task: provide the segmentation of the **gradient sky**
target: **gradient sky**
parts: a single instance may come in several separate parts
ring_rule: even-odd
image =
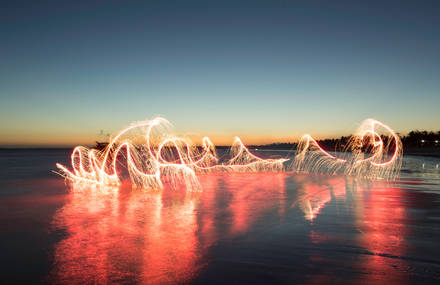
[[[348,135],[366,118],[373,117],[382,121],[401,133],[414,129],[440,130],[440,5],[439,1],[210,1],[119,1],[113,0],[59,1],[2,1],[0,5],[0,145],[67,145],[90,143],[99,138],[99,132],[114,133],[132,122],[161,115],[169,119],[180,133],[212,136],[214,142],[224,144],[230,142],[236,134],[242,136],[245,143],[259,143],[294,140],[306,132],[318,137]]]

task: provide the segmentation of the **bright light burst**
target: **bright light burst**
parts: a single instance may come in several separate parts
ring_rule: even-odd
[[[338,155],[333,155],[326,151],[308,134],[303,136],[298,144],[297,153],[291,167],[292,170],[302,172],[309,172],[333,174],[343,174],[362,177],[391,179],[397,176],[401,168],[403,147],[399,136],[390,128],[386,125],[374,119],[366,119],[358,129],[355,134],[351,136],[344,148],[346,150]],[[380,131],[385,132],[382,135]]]
[[[123,130],[114,138],[110,142],[104,150],[90,149],[79,146],[74,149],[71,157],[72,171],[57,162],[57,167],[62,171],[62,175],[75,182],[93,183],[103,185],[117,185],[121,184],[120,169],[120,160],[125,158],[125,165],[131,180],[135,185],[145,188],[161,189],[163,179],[175,185],[182,183],[190,190],[201,190],[196,174],[215,171],[242,172],[273,171],[279,171],[283,169],[283,164],[288,159],[262,159],[250,153],[238,137],[231,148],[232,157],[229,161],[220,163],[213,143],[207,137],[203,138],[203,144],[201,150],[186,139],[172,135],[169,131],[170,124],[165,118],[159,118],[135,123]]]
[[[170,131],[170,124],[166,119],[158,117],[154,119],[135,123],[121,131],[117,136],[113,138],[104,150],[90,149],[80,146],[76,147],[72,152],[71,159],[72,171],[57,162],[56,166],[62,171],[61,175],[77,183],[90,183],[100,185],[119,185],[122,180],[122,174],[125,170],[134,185],[144,188],[163,189],[163,182],[168,181],[173,185],[184,184],[188,190],[197,191],[201,189],[196,173],[213,172],[250,172],[283,171],[288,158],[272,159],[263,159],[251,153],[237,136],[230,149],[231,158],[225,161],[221,161],[216,152],[215,146],[208,137],[203,138],[202,146],[198,147],[191,143],[187,139],[173,135]],[[392,178],[397,175],[401,165],[402,147],[400,139],[389,127],[378,121],[369,118],[362,125],[356,134],[352,136],[346,147],[346,153],[339,157],[326,151],[309,135],[304,135],[298,146],[297,154],[288,169],[304,172],[314,172],[335,174],[340,173],[364,177],[387,178]],[[378,128],[382,128],[389,133],[387,137],[379,135]],[[392,155],[387,157],[393,147]],[[368,147],[369,152],[363,152]]]

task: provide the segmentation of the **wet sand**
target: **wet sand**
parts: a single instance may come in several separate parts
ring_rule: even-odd
[[[6,283],[104,283],[109,282],[167,284],[183,283],[202,284],[236,284],[240,283],[267,284],[315,284],[332,282],[339,284],[411,284],[436,283],[440,281],[440,250],[438,246],[440,235],[440,177],[435,159],[420,161],[416,158],[408,158],[401,179],[394,181],[364,181],[341,176],[323,176],[288,173],[231,174],[209,174],[199,176],[203,189],[202,193],[188,193],[184,190],[167,188],[160,192],[135,189],[127,185],[117,188],[82,187],[68,184],[48,170],[54,169],[54,161],[66,162],[68,150],[0,151],[2,173],[0,186],[1,260],[1,272]]]

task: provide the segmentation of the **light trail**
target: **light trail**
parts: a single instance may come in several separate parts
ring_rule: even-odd
[[[184,138],[173,135],[169,131],[170,124],[165,118],[159,118],[135,123],[119,132],[110,142],[103,151],[78,146],[73,151],[71,157],[72,170],[59,163],[55,164],[61,171],[60,175],[76,183],[91,183],[99,185],[120,185],[122,178],[120,172],[121,159],[126,158],[124,167],[127,171],[131,181],[136,186],[149,189],[163,189],[163,181],[171,182],[175,186],[183,183],[189,191],[200,191],[201,187],[197,178],[197,173],[217,172],[252,172],[283,171],[288,158],[272,159],[264,159],[253,154],[249,150],[243,143],[240,138],[236,137],[230,149],[231,158],[225,162],[221,163],[213,143],[207,136],[203,138],[201,150]],[[346,148],[346,154],[350,153],[349,158],[333,155],[326,151],[309,135],[304,135],[298,146],[297,154],[288,169],[300,172],[337,173],[366,177],[385,178],[394,178],[398,173],[401,165],[402,145],[398,136],[389,127],[374,119],[367,119],[351,138]],[[391,134],[385,142],[376,129],[381,128]],[[369,157],[361,149],[368,145],[371,139],[373,148]],[[394,145],[394,151],[390,158],[385,157]]]
[[[403,148],[399,136],[389,127],[381,122],[374,119],[366,119],[358,129],[355,134],[350,137],[345,147],[345,151],[337,155],[330,154],[321,147],[316,140],[309,135],[304,135],[299,142],[297,150],[297,154],[291,166],[291,170],[302,172],[309,172],[333,174],[345,174],[359,177],[392,179],[397,176],[401,168]],[[389,134],[386,136],[381,136],[379,132],[381,129]],[[369,146],[371,148],[370,153],[366,153],[362,150]]]
[[[72,171],[58,162],[56,166],[61,170],[64,177],[75,182],[86,183],[92,183],[102,185],[117,185],[121,184],[121,178],[118,174],[118,158],[122,156],[122,150],[126,149],[126,167],[131,180],[135,185],[145,188],[162,189],[162,179],[169,180],[174,186],[182,182],[189,190],[196,191],[201,189],[195,173],[218,171],[239,172],[274,171],[279,171],[283,169],[283,164],[288,159],[263,159],[251,154],[238,137],[231,148],[234,157],[225,163],[220,163],[215,151],[215,146],[208,137],[203,138],[202,152],[183,138],[174,136],[163,130],[170,124],[163,118],[154,118],[156,119],[136,123],[121,131],[102,152],[95,149],[90,149],[79,146],[74,149],[71,156]],[[144,132],[144,145],[139,145],[136,141],[139,137],[129,135],[132,130],[140,130]]]

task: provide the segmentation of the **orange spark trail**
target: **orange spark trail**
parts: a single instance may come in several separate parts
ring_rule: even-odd
[[[195,173],[216,171],[245,172],[268,171],[277,171],[282,170],[283,164],[288,159],[263,159],[251,154],[238,137],[231,148],[234,157],[225,163],[220,164],[215,152],[215,147],[207,136],[203,140],[202,152],[183,138],[174,136],[166,132],[170,122],[161,118],[136,123],[121,131],[109,144],[103,152],[79,146],[74,149],[71,157],[72,171],[58,163],[56,164],[66,178],[76,182],[93,183],[101,185],[118,185],[122,182],[118,172],[118,160],[122,155],[122,150],[126,150],[126,166],[132,182],[139,187],[162,189],[162,179],[169,180],[174,184],[183,183],[190,190],[200,190],[200,186]],[[145,143],[140,147],[137,141],[140,137],[129,134],[134,130],[140,131]]]
[[[73,151],[71,157],[72,171],[57,162],[56,166],[62,171],[61,175],[77,183],[91,183],[99,185],[120,185],[122,178],[120,172],[126,169],[133,184],[143,188],[151,189],[163,189],[163,181],[169,181],[175,186],[183,183],[189,191],[199,191],[201,188],[196,174],[210,172],[250,172],[283,171],[288,158],[274,159],[263,159],[251,153],[238,136],[231,147],[230,151],[232,158],[222,164],[216,153],[215,146],[208,137],[203,138],[201,150],[184,138],[172,135],[169,130],[170,124],[165,118],[159,118],[135,123],[118,133],[103,151],[78,146]],[[401,165],[402,145],[398,136],[387,126],[380,122],[373,119],[367,119],[356,134],[349,141],[346,152],[351,154],[349,158],[339,158],[327,152],[309,135],[304,135],[298,146],[297,154],[291,165],[291,170],[307,172],[343,173],[357,176],[382,178],[392,178],[397,175]],[[376,129],[381,128],[390,134],[390,139],[384,140]],[[369,156],[361,151],[366,145],[370,145],[371,150]],[[390,151],[391,147],[395,147],[391,157],[387,159],[387,155]],[[121,162],[125,158],[124,168],[120,170]]]
[[[297,154],[290,169],[301,172],[311,172],[333,174],[343,174],[373,178],[381,178],[390,179],[397,176],[401,168],[403,147],[399,136],[388,126],[374,119],[367,119],[361,125],[354,135],[352,135],[345,147],[345,151],[339,155],[333,155],[326,151],[309,135],[304,135],[301,139],[297,149]],[[368,147],[370,148],[370,153],[366,153],[362,150]],[[380,134],[380,130],[389,134],[386,136]]]

